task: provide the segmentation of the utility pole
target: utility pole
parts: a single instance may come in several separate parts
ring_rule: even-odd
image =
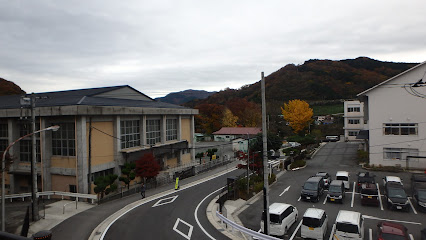
[[[265,87],[265,83],[264,72],[262,72],[261,75],[261,87],[262,109],[262,124],[263,146],[263,164],[264,186],[263,190],[264,200],[264,211],[265,215],[264,224],[264,234],[269,235],[269,224],[270,220],[269,211],[269,193],[268,176],[268,172],[267,149],[267,133],[266,112],[266,108]]]
[[[92,176],[91,171],[92,150],[92,119],[90,116],[89,121],[89,140],[88,159],[88,194],[91,194],[91,174]]]
[[[248,196],[249,194],[249,169],[250,155],[249,151],[250,137],[248,133],[247,134],[247,142],[248,140],[247,145],[247,197],[250,197]]]
[[[36,142],[36,134],[32,134],[32,159],[31,163],[32,193],[32,221],[38,221],[39,219],[38,205],[37,196],[37,170],[36,165],[37,161]],[[36,132],[35,110],[35,97],[33,92],[31,95],[31,113],[32,133]]]

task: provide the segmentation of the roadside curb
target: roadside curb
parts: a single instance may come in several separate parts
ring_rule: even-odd
[[[236,235],[232,229],[232,234],[225,226],[221,226],[220,221],[216,216],[216,211],[219,211],[218,206],[216,202],[220,196],[216,196],[209,204],[206,210],[206,214],[208,219],[210,223],[224,235],[232,239],[242,239],[247,240],[245,235],[238,232],[237,233],[239,236]],[[244,226],[238,216],[241,212],[245,210],[253,203],[259,199],[264,194],[262,190],[255,195],[235,209],[233,212],[228,212],[228,219],[233,220],[237,225]],[[287,171],[285,170],[277,174],[276,179],[278,179],[269,186],[269,187],[273,186],[278,180],[282,175]]]

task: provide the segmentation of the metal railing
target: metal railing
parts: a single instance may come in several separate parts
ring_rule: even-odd
[[[222,224],[226,224],[227,225],[223,228],[229,227],[228,226],[232,228],[231,231],[233,232],[236,230],[244,234],[250,238],[250,239],[254,239],[269,240],[279,240],[279,238],[276,238],[272,236],[266,235],[262,233],[249,229],[239,225],[232,221],[228,219],[221,214],[217,211],[216,212],[216,216],[221,220]]]
[[[37,192],[37,198],[40,196],[47,196],[49,200],[52,195],[57,195],[62,197],[62,201],[65,197],[73,197],[77,198],[90,199],[92,204],[96,201],[97,201],[97,195],[93,194],[88,194],[76,193],[57,191],[47,191],[43,192]],[[31,193],[20,193],[22,194],[17,194],[5,195],[5,199],[10,199],[10,203],[11,202],[15,199],[22,199],[23,202],[27,197],[31,197]]]

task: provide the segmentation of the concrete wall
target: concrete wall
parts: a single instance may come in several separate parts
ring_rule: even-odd
[[[389,83],[365,93],[368,97],[369,121],[369,135],[370,163],[376,165],[380,164],[384,166],[391,166],[400,165],[404,167],[407,161],[403,160],[385,160],[383,156],[383,148],[402,148],[419,149],[419,156],[426,156],[426,146],[423,139],[426,139],[426,112],[424,108],[426,101],[424,98],[414,96],[408,93],[405,89],[401,87],[402,85],[415,82],[422,78],[426,70],[426,64],[404,74],[396,78]],[[383,123],[418,123],[418,135],[384,135]],[[426,90],[423,86],[415,89],[426,95]]]
[[[353,131],[357,132],[364,129],[364,104],[359,101],[355,100],[353,101],[345,101],[344,104],[344,130],[345,140],[352,141],[357,141],[356,136],[349,136],[349,131]],[[360,112],[348,112],[348,108],[352,108],[353,107],[358,107],[360,108]],[[359,124],[349,124],[349,120],[353,120],[351,119],[357,119],[359,120]]]
[[[77,184],[76,179],[74,176],[70,176],[56,175],[54,174],[51,176],[52,180],[52,188],[56,190],[57,191],[63,191],[70,192],[69,185],[75,185]]]

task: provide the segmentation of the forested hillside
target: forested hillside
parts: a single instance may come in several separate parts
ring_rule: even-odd
[[[10,81],[8,81],[2,78],[0,78],[0,96],[6,95],[10,95],[21,94],[25,93],[21,88],[12,82]]]

